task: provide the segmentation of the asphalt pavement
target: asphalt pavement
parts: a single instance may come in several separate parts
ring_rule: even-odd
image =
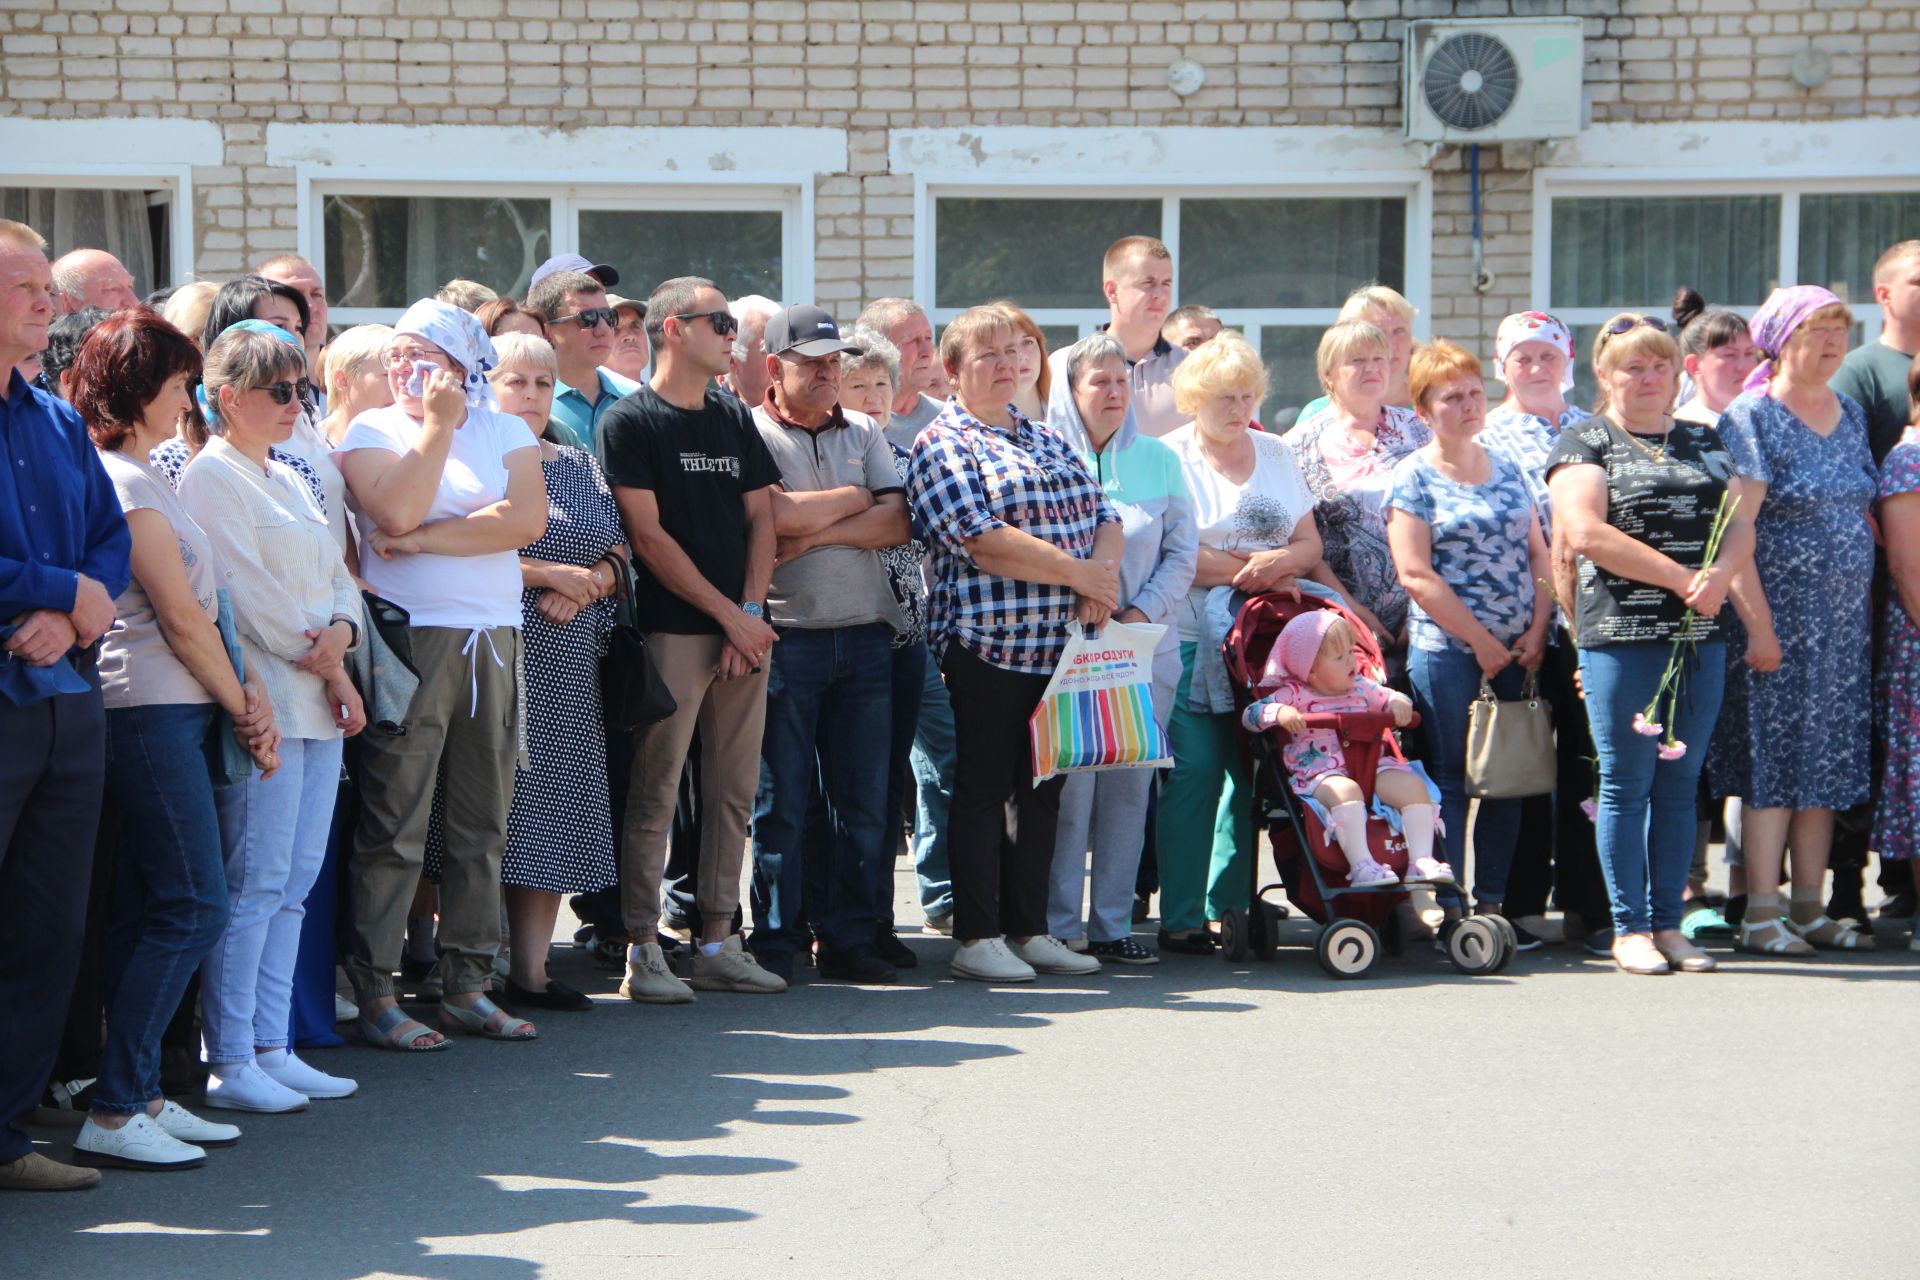
[[[1626,1276],[1914,1276],[1912,1066],[1920,1060],[1919,963],[1901,927],[1881,925],[1881,951],[1798,963],[1721,953],[1720,973],[1634,979],[1571,947],[1524,954],[1499,977],[1464,978],[1426,948],[1389,960],[1368,980],[1334,982],[1312,960],[1312,926],[1291,920],[1272,963],[1170,956],[1162,965],[992,990],[948,976],[949,940],[908,935],[923,963],[888,989],[810,983],[779,997],[703,995],[689,1008],[631,1007],[579,951],[556,950],[554,973],[602,998],[590,1014],[546,1015],[533,1045],[460,1040],[451,1051],[412,1059],[357,1045],[307,1055],[318,1067],[360,1079],[360,1096],[289,1116],[238,1117],[246,1137],[195,1172],[113,1173],[92,1193],[0,1197],[0,1275],[10,1280],[423,1277],[445,1280],[593,1280],[658,1274],[771,1277]]]

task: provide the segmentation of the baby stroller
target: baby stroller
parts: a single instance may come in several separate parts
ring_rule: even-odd
[[[1222,912],[1222,949],[1229,960],[1273,959],[1283,907],[1266,899],[1277,889],[1321,927],[1314,950],[1322,969],[1335,978],[1359,978],[1372,971],[1384,947],[1397,955],[1403,947],[1393,912],[1408,896],[1402,883],[1361,889],[1348,885],[1349,862],[1311,807],[1289,785],[1276,733],[1245,734],[1256,818],[1268,828],[1280,883],[1261,886],[1258,849],[1251,861],[1249,909]],[[1271,593],[1245,599],[1223,644],[1223,654],[1238,713],[1267,692],[1259,686],[1272,647],[1288,621],[1310,609],[1331,609],[1347,619],[1356,635],[1360,673],[1384,684],[1385,660],[1371,631],[1333,597],[1303,593],[1301,600]],[[1452,965],[1464,975],[1487,975],[1503,970],[1518,950],[1512,927],[1498,915],[1471,915],[1445,926],[1441,940]],[[1308,727],[1333,729],[1339,736],[1348,771],[1371,803],[1375,771],[1383,750],[1399,754],[1389,713],[1306,715]],[[1405,875],[1409,855],[1403,838],[1376,814],[1368,816],[1367,837],[1374,858],[1398,875]]]

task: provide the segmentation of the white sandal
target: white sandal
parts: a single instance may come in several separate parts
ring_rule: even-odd
[[[1804,941],[1813,946],[1831,950],[1856,951],[1873,950],[1877,944],[1872,936],[1851,926],[1834,920],[1824,914],[1816,920],[1803,925],[1788,919],[1784,922],[1789,930]]]
[[[1786,919],[1777,917],[1757,923],[1742,923],[1735,944],[1737,950],[1751,954],[1804,957],[1815,954],[1814,948],[1798,936],[1790,927]]]

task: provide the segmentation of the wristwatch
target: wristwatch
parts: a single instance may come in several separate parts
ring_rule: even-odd
[[[764,608],[759,602],[747,601],[741,604],[742,611],[748,616],[758,619],[764,619]]]

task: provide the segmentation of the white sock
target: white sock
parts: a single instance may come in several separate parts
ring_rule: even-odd
[[[1437,816],[1436,808],[1432,804],[1409,805],[1400,811],[1404,837],[1408,848],[1409,860],[1432,857]]]
[[[1366,838],[1366,808],[1358,802],[1347,802],[1334,806],[1329,812],[1329,823],[1334,832],[1336,841],[1345,855],[1351,868],[1356,868],[1363,862],[1373,860]]]
[[[723,948],[725,940],[721,942],[701,942],[700,947],[701,955],[711,957],[719,954]]]
[[[286,1065],[290,1053],[285,1047],[264,1051],[256,1051],[255,1061],[264,1068],[278,1069]]]

